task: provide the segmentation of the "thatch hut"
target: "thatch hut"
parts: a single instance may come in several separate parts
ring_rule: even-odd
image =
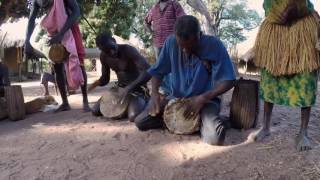
[[[27,23],[27,18],[23,18],[13,22],[9,21],[5,23],[0,26],[0,57],[5,64],[9,67],[10,71],[10,76],[18,76],[20,81],[22,79],[22,75],[28,77],[28,73],[33,71],[33,75],[36,73],[34,69],[34,65],[39,58],[44,58],[44,54],[37,52],[37,55],[30,59],[26,59],[24,62],[23,54],[23,50],[24,46],[26,29]],[[40,73],[42,68],[39,65],[38,71],[40,75]]]
[[[255,57],[254,50],[254,48],[251,48],[238,59],[238,69],[239,73],[244,73],[242,74],[251,73],[258,74],[259,70],[259,68],[258,68],[254,65],[253,61]]]

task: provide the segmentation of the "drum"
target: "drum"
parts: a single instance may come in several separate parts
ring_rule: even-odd
[[[10,120],[15,121],[24,119],[25,117],[26,112],[24,102],[24,98],[21,86],[7,86],[9,87],[4,87],[4,93],[6,101],[7,107],[8,116]]]
[[[0,98],[0,120],[4,119],[8,117],[7,106],[7,104],[5,98],[1,97]]]
[[[182,134],[180,135],[188,134],[192,134],[200,130],[200,115],[198,115],[193,119],[186,119],[183,114],[187,110],[185,106],[184,105],[186,102],[186,100],[178,99],[174,99],[169,101],[169,102],[165,108],[164,114],[163,116],[164,122],[169,131],[175,134]]]
[[[119,91],[122,89],[118,87],[109,87],[105,93],[103,95],[100,101],[100,110],[103,116],[107,118],[114,119],[118,119],[122,118],[126,114],[129,102],[131,97],[130,98],[130,94],[122,104],[119,101],[121,97],[119,95]]]
[[[232,97],[230,109],[230,118],[231,126],[234,128],[239,129],[243,129],[245,130],[256,127],[259,110],[259,99],[258,95],[259,89],[259,83],[258,81],[250,80],[245,80],[241,78],[236,83]]]
[[[50,60],[51,60],[55,63],[61,63],[66,60],[66,59],[69,55],[69,54],[66,49],[62,44],[53,44],[49,49],[48,56]]]

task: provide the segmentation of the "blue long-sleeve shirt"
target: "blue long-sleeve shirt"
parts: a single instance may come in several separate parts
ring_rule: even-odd
[[[162,89],[170,89],[170,92],[165,92],[172,97],[178,98],[195,96],[206,92],[215,88],[216,83],[220,81],[233,80],[236,78],[233,66],[227,51],[222,42],[218,39],[212,36],[205,35],[201,35],[200,42],[195,54],[188,57],[178,45],[175,36],[172,36],[167,39],[157,62],[148,71],[149,74],[157,78],[161,79],[170,73],[170,78],[169,87],[165,87]]]

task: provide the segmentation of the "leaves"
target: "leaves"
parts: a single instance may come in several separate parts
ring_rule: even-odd
[[[131,27],[135,17],[136,13],[137,4],[136,0],[111,0],[107,1],[101,1],[99,6],[95,5],[91,6],[86,5],[88,2],[82,2],[81,6],[82,11],[87,19],[94,29],[98,34],[102,32],[108,32],[117,35],[126,39],[128,39],[131,33]],[[95,39],[96,35],[88,24],[83,20],[81,20],[81,27],[85,41],[87,47],[95,47]]]

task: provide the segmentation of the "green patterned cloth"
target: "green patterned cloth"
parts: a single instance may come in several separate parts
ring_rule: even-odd
[[[261,70],[260,92],[260,96],[264,101],[280,105],[283,105],[293,107],[310,107],[315,104],[317,89],[317,72],[307,73],[303,73],[291,76],[274,76],[269,73],[265,69]]]
[[[265,11],[265,16],[267,16],[273,4],[273,3],[277,2],[281,2],[281,0],[264,0],[263,7]],[[314,5],[309,1],[311,0],[306,0],[307,4],[309,10],[312,11],[314,10]]]

